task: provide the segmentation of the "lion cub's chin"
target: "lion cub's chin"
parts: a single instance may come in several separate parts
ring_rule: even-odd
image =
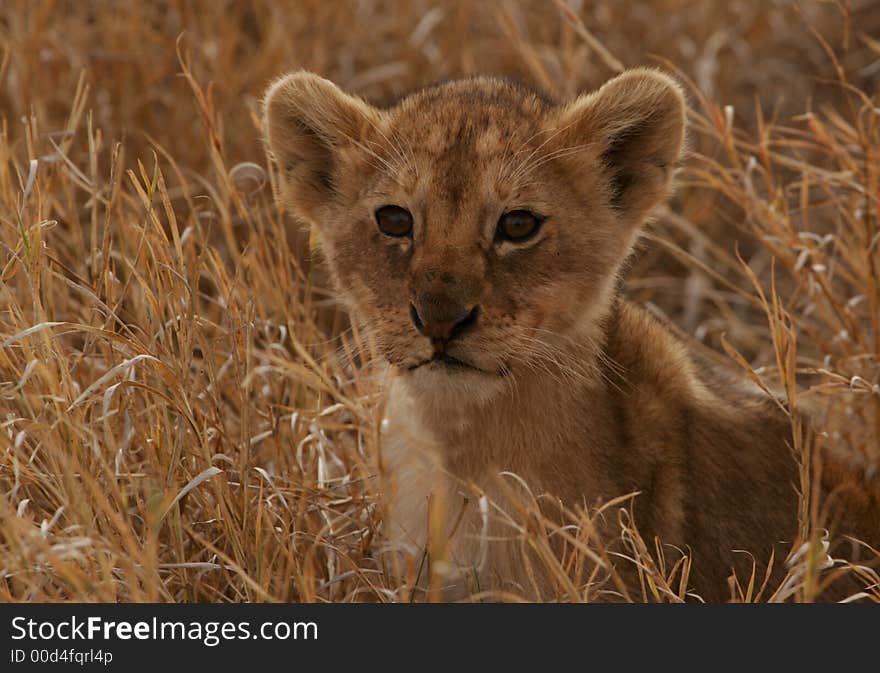
[[[447,403],[451,405],[460,405],[470,403],[479,405],[487,403],[509,388],[509,383],[503,375],[437,362],[432,362],[411,370],[401,370],[399,380],[405,387],[408,393],[422,401],[437,405]]]

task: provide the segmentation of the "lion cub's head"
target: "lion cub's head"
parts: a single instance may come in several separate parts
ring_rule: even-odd
[[[504,80],[477,78],[442,84],[411,95],[390,109],[378,109],[310,72],[295,72],[273,83],[265,97],[265,129],[268,146],[280,169],[284,201],[296,215],[317,227],[335,282],[356,318],[370,328],[381,352],[416,387],[488,391],[513,378],[576,360],[572,352],[595,339],[596,324],[609,305],[617,273],[648,213],[666,196],[684,135],[685,109],[682,93],[673,79],[651,70],[633,70],[614,78],[597,91],[560,105]]]

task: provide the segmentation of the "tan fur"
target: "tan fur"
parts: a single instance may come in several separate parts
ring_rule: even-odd
[[[729,596],[725,581],[732,568],[743,569],[744,549],[765,565],[773,549],[779,559],[797,532],[798,475],[789,422],[772,401],[736,391],[740,386],[700,369],[680,343],[645,313],[617,296],[618,276],[645,219],[667,195],[684,138],[685,104],[678,84],[659,72],[641,69],[624,73],[596,91],[560,106],[524,88],[491,77],[457,81],[416,92],[388,110],[377,109],[311,73],[293,73],[272,84],[265,98],[266,141],[281,171],[284,201],[296,215],[317,227],[333,279],[354,317],[365,326],[391,367],[382,460],[393,502],[388,524],[392,541],[417,557],[427,544],[435,558],[447,558],[451,583],[475,576],[479,583],[537,598],[543,591],[524,558],[517,559],[517,531],[494,506],[499,503],[515,506],[513,492],[551,495],[543,509],[590,507],[635,491],[634,516],[643,536],[688,550],[693,558],[692,586],[701,596],[714,601]],[[435,362],[412,368],[432,357],[431,343],[413,325],[410,304],[480,309],[475,327],[446,346],[450,355],[474,366],[471,370]],[[526,208],[547,217],[536,237],[524,244],[497,240],[496,226],[503,212]],[[374,212],[389,203],[408,209],[415,219],[411,237],[391,238],[377,230]],[[610,538],[617,532],[614,520],[606,524]]]

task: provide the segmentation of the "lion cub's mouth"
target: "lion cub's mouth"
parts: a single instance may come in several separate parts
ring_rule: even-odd
[[[491,373],[472,364],[454,357],[445,352],[440,352],[434,354],[431,358],[427,359],[408,367],[408,371],[414,371],[426,365],[436,368],[447,368],[451,370],[469,370],[487,374]]]

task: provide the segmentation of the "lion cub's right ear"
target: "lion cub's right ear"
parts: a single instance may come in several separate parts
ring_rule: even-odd
[[[335,192],[340,149],[356,144],[364,137],[370,127],[378,124],[382,113],[361,99],[343,92],[335,84],[310,72],[300,71],[281,77],[269,87],[264,98],[264,132],[267,145],[281,172],[283,197],[286,203],[297,215],[318,225],[316,214],[319,207],[333,197]]]

